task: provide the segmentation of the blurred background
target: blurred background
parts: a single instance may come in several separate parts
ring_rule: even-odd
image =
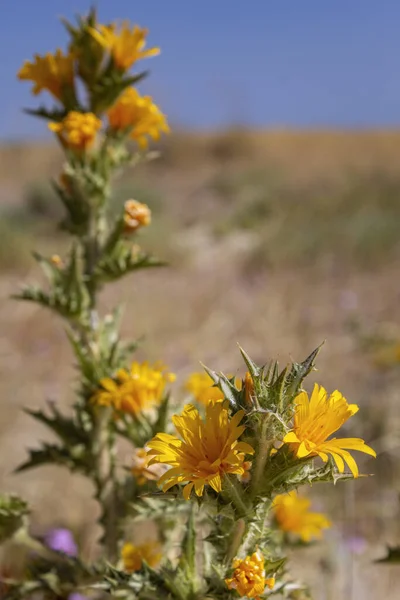
[[[106,292],[102,299],[104,311],[121,301],[125,304],[124,336],[144,337],[139,356],[152,360],[162,358],[179,377],[174,389],[179,396],[186,374],[199,369],[199,361],[224,372],[243,374],[237,342],[260,364],[276,357],[283,363],[304,358],[325,339],[316,372],[306,383],[310,390],[315,379],[331,391],[337,388],[361,409],[345,433],[362,437],[380,453],[376,461],[360,458],[361,471],[375,475],[325,490],[317,486],[309,491],[315,507],[328,513],[334,524],[322,545],[293,553],[295,573],[313,583],[316,600],[397,599],[400,565],[381,565],[373,562],[385,554],[385,545],[400,546],[400,89],[398,28],[400,5],[394,0],[321,3],[316,0],[240,3],[212,2],[101,0],[97,2],[101,22],[124,17],[150,29],[149,44],[162,46],[162,56],[145,63],[153,75],[140,86],[167,114],[173,133],[160,144],[161,158],[127,173],[117,184],[113,202],[117,208],[129,197],[147,203],[153,211],[153,225],[141,235],[140,244],[170,261],[170,268],[131,276]],[[34,508],[34,524],[39,535],[56,526],[70,527],[83,545],[93,543],[94,504],[86,481],[48,467],[19,476],[11,473],[37,439],[45,439],[48,433],[21,411],[21,406],[38,407],[51,398],[67,408],[73,396],[74,369],[62,322],[44,311],[9,299],[23,282],[39,276],[30,249],[63,254],[67,241],[56,227],[62,211],[47,180],[59,173],[62,158],[55,142],[46,131],[46,123],[23,114],[22,110],[50,99],[30,97],[30,85],[16,81],[16,71],[34,52],[45,53],[63,45],[66,38],[58,18],[89,10],[88,0],[1,0],[0,191],[0,380],[2,409],[0,423],[0,489],[22,493]]]

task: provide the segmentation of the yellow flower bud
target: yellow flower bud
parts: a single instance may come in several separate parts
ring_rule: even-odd
[[[63,261],[59,255],[57,254],[55,254],[51,256],[50,260],[53,265],[58,268],[62,268],[63,266]]]
[[[264,558],[258,550],[251,555],[243,559],[236,558],[233,562],[234,573],[232,577],[225,580],[226,585],[230,590],[234,589],[243,597],[259,599],[259,596],[264,593],[265,587],[272,589],[275,584],[275,577],[266,577],[264,565]]]
[[[244,382],[245,396],[245,400],[247,405],[250,406],[253,404],[252,398],[254,395],[254,384],[251,376],[249,372],[246,372]]]
[[[77,111],[70,111],[64,119],[60,122],[52,122],[48,124],[49,129],[57,134],[62,144],[66,147],[78,152],[85,151],[92,146],[96,138],[98,132],[102,125],[101,120],[94,114],[90,112],[86,113],[81,113]]]
[[[151,212],[149,207],[145,204],[144,204],[132,199],[125,202],[124,209],[124,228],[126,233],[131,233],[137,230],[138,228],[149,225],[151,221]]]

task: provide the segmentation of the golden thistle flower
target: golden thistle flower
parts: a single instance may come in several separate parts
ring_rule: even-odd
[[[135,231],[139,228],[143,226],[148,226],[151,221],[151,211],[149,207],[145,204],[139,202],[135,200],[127,200],[124,205],[124,228],[127,233],[130,233]]]
[[[155,542],[149,542],[139,545],[134,545],[131,543],[125,543],[121,551],[121,557],[123,564],[125,570],[130,573],[140,570],[144,561],[151,567],[156,567],[162,559],[161,547],[159,543],[154,541]]]
[[[131,29],[129,22],[123,22],[119,29],[115,24],[107,25],[99,25],[98,29],[90,28],[90,32],[93,37],[100,45],[111,53],[116,67],[122,70],[128,70],[136,61],[146,58],[154,56],[159,54],[160,48],[152,48],[144,51],[146,43],[146,37],[148,34],[148,29],[141,28],[136,25]]]
[[[56,133],[64,146],[75,151],[84,151],[91,147],[95,141],[98,130],[102,127],[102,121],[92,113],[82,113],[75,111],[70,111],[64,119],[60,122],[52,122],[48,124],[49,129]]]
[[[261,594],[263,594],[265,587],[272,589],[275,584],[275,577],[266,577],[264,565],[264,558],[259,551],[243,559],[236,558],[233,562],[233,566],[234,572],[232,577],[224,580],[229,590],[235,589],[241,597],[254,598],[258,599]]]
[[[105,378],[99,381],[101,388],[96,391],[90,400],[94,403],[103,406],[111,406],[118,412],[123,412],[135,415],[161,402],[166,384],[175,380],[175,375],[172,373],[165,372],[165,368],[161,363],[157,363],[152,366],[145,362],[143,363],[133,362],[129,371],[122,369],[118,370],[114,379],[110,378]]]
[[[73,85],[74,73],[74,59],[72,54],[65,55],[59,48],[54,54],[48,53],[43,56],[36,54],[33,62],[26,61],[18,73],[19,80],[30,80],[35,84],[31,92],[35,95],[39,94],[42,90],[47,90],[56,98],[61,100],[64,88]]]
[[[320,539],[322,536],[322,530],[330,527],[331,523],[327,517],[321,513],[312,512],[309,510],[311,503],[309,499],[303,497],[299,497],[295,491],[289,493],[276,496],[273,505],[276,520],[281,530],[287,533],[291,533],[300,537],[304,542],[308,542],[314,539]]]
[[[147,454],[148,448],[136,448],[133,459],[133,465],[131,469],[131,472],[135,478],[138,485],[144,485],[148,481],[154,481],[158,480],[165,470],[164,466],[160,464],[157,464],[149,466],[149,458]]]
[[[222,491],[222,476],[229,473],[240,475],[245,474],[244,461],[245,454],[253,454],[253,449],[249,444],[237,441],[246,427],[238,426],[244,415],[244,411],[237,411],[230,420],[227,404],[219,402],[210,401],[206,409],[205,420],[202,420],[198,411],[193,405],[186,405],[182,414],[173,416],[172,420],[181,438],[165,433],[159,433],[148,443],[150,460],[149,465],[160,463],[172,466],[158,481],[164,492],[176,484],[186,482],[183,492],[184,499],[188,499],[194,487],[197,496],[202,496],[205,485],[210,485],[217,493]]]
[[[224,399],[224,395],[221,390],[213,385],[214,383],[211,377],[205,372],[201,372],[197,373],[192,373],[185,382],[185,389],[194,397],[196,401],[206,406],[210,400],[218,401]]]
[[[358,466],[348,450],[357,450],[376,457],[375,451],[358,438],[338,438],[327,439],[336,431],[353,415],[358,411],[358,406],[354,404],[349,404],[339,391],[335,391],[328,397],[326,389],[315,384],[313,392],[309,401],[307,393],[303,391],[299,393],[295,400],[296,409],[293,430],[284,437],[283,442],[289,444],[290,448],[298,458],[304,458],[308,456],[319,456],[325,463],[328,459],[328,453],[332,456],[340,473],[344,473],[345,463],[349,466],[350,470],[354,477],[358,477]]]
[[[107,112],[110,128],[117,132],[130,130],[130,136],[141,148],[146,149],[148,145],[148,136],[155,140],[159,140],[161,132],[168,133],[170,130],[167,123],[166,118],[157,106],[153,102],[151,96],[141,96],[135,88],[131,87],[125,90],[119,97],[112,107]]]

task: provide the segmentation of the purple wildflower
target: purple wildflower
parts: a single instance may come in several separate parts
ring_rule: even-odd
[[[77,556],[78,552],[78,548],[73,536],[70,530],[65,528],[56,528],[49,531],[45,538],[45,542],[47,546],[53,550],[61,552],[70,556]],[[80,600],[78,598],[74,600]]]

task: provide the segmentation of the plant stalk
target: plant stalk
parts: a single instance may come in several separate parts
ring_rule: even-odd
[[[109,424],[113,412],[109,409],[103,408],[94,414],[93,453],[94,465],[93,480],[96,490],[96,497],[101,507],[101,521],[104,531],[102,540],[104,545],[106,560],[115,561],[118,555],[118,532],[117,485],[115,467],[115,441],[109,429]],[[97,208],[92,205],[87,235],[84,241],[85,271],[86,283],[90,298],[88,325],[88,333],[86,340],[88,351],[94,354],[98,354],[96,331],[98,323],[97,302],[97,287],[94,274],[98,257],[99,240],[98,221],[99,217]],[[94,356],[94,361],[98,357]]]
[[[233,559],[237,556],[238,550],[242,543],[246,530],[246,524],[244,519],[239,519],[236,523],[232,535],[232,540],[227,553],[226,558],[226,563],[229,567]]]
[[[102,408],[96,416],[93,451],[95,462],[94,482],[96,489],[96,497],[102,509],[101,521],[104,530],[103,541],[107,560],[113,561],[117,559],[118,551],[118,526],[117,501],[114,455],[115,454],[114,443],[110,435],[109,428],[109,423],[111,412],[108,408]]]
[[[230,479],[229,475],[224,475],[224,490],[225,494],[234,507],[236,514],[238,518],[242,518],[246,516],[248,511],[247,507],[243,500],[242,496],[241,491],[236,483]]]
[[[260,482],[263,477],[265,469],[271,450],[273,442],[267,438],[269,415],[263,421],[262,426],[261,424],[260,438],[257,455],[254,467],[252,471],[251,478],[250,497],[254,500],[259,490]]]

